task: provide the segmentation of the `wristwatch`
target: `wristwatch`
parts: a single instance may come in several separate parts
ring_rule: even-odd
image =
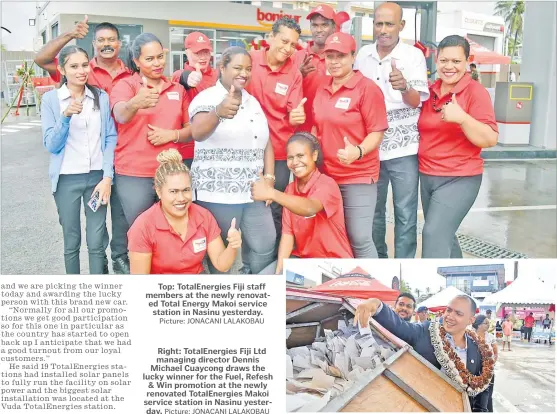
[[[407,81],[406,84],[406,88],[400,92],[403,93],[403,94],[409,92],[411,88],[410,84]]]

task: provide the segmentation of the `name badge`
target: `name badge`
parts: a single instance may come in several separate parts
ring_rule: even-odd
[[[335,108],[337,108],[347,110],[351,101],[351,98],[339,98],[335,106]]]
[[[277,93],[281,95],[286,96],[288,88],[288,85],[282,84],[278,82],[277,82],[275,90],[275,93]]]
[[[179,93],[177,92],[167,92],[167,96],[169,100],[175,100],[179,101],[180,99]]]
[[[207,246],[206,237],[201,238],[196,240],[193,240],[193,245],[194,253],[198,253],[207,249]]]

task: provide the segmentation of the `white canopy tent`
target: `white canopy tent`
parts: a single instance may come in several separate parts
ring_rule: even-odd
[[[429,298],[422,302],[417,305],[416,308],[423,306],[425,306],[430,310],[434,312],[443,308],[447,306],[452,299],[459,295],[463,295],[470,296],[453,286],[450,286],[435,294]]]
[[[556,300],[556,291],[551,287],[543,282],[534,275],[520,276],[508,286],[502,290],[498,292],[486,297],[481,305],[511,305],[517,307],[536,305],[548,305],[555,304]]]

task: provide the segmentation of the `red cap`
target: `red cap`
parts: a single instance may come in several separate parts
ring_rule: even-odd
[[[336,13],[335,13],[334,9],[327,5],[319,5],[312,9],[311,12],[307,15],[307,19],[310,20],[313,16],[317,14],[320,15],[325,18],[330,20],[334,20],[335,16]]]
[[[356,44],[355,39],[350,35],[342,32],[338,32],[329,36],[326,40],[325,46],[324,50],[327,51],[331,50],[346,54],[356,51]]]
[[[188,34],[186,38],[184,43],[186,49],[190,49],[192,52],[196,53],[202,50],[207,50],[212,51],[211,41],[209,39],[206,35],[200,32],[193,32]]]

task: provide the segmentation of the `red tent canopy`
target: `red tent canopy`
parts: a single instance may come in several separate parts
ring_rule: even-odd
[[[311,289],[314,291],[333,294],[340,297],[361,298],[361,299],[376,298],[383,301],[395,301],[399,294],[399,291],[394,290],[382,284],[375,279],[371,279],[359,277],[343,277],[328,281]]]
[[[377,280],[372,278],[364,269],[357,267],[351,271],[337,278],[312,288],[313,291],[332,294],[342,297],[358,298],[362,299],[375,298],[379,299],[385,302],[394,302],[399,295],[399,291],[390,288],[384,285]]]
[[[490,50],[485,47],[480,45],[472,40],[466,38],[470,44],[470,61],[479,64],[511,64],[511,58]]]

